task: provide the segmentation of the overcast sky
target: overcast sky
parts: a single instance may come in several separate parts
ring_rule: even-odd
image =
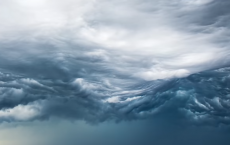
[[[102,145],[184,145],[229,145],[230,105],[230,50],[229,46],[230,32],[230,1],[224,0],[73,0],[0,0],[0,144],[9,145],[64,145],[91,145],[95,144]]]

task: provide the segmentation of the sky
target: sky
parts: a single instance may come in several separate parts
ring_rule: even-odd
[[[224,0],[97,0],[0,0],[0,144],[9,145],[96,145],[191,145],[229,145],[230,126],[230,50],[229,46],[230,26],[230,1]]]

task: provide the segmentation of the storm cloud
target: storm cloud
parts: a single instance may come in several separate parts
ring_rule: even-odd
[[[217,126],[221,124],[229,125],[230,118],[229,71],[230,55],[229,40],[230,33],[229,22],[230,12],[228,8],[229,2],[225,0],[174,0],[170,1],[162,0],[151,1],[147,0],[136,0],[132,1],[120,0],[107,1],[103,0],[56,0],[26,0],[22,1],[16,0],[7,0],[0,5],[0,101],[0,122],[46,120],[52,117],[62,118],[70,120],[84,120],[91,123],[97,123],[110,120],[114,121],[135,120],[162,116],[167,117],[173,114],[180,119],[192,124]]]

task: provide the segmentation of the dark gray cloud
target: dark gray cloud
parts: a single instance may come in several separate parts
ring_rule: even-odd
[[[213,1],[208,4],[202,11],[204,12],[198,17],[200,17],[200,21],[202,25],[215,25],[217,27],[229,27],[229,16],[230,16],[229,12],[230,12],[228,8],[230,4],[229,1],[223,0],[219,1]]]
[[[210,125],[229,124],[229,72],[229,67],[215,70],[198,73],[185,78],[175,79],[167,81],[160,80],[158,81],[143,82],[138,85],[128,88],[127,92],[121,93],[118,100],[105,100],[117,95],[117,92],[107,86],[100,85],[98,82],[90,83],[85,82],[85,80],[81,78],[66,81],[65,78],[58,78],[61,80],[51,79],[38,79],[25,78],[21,76],[15,76],[11,74],[1,74],[1,120],[12,121],[18,121],[39,119],[40,120],[47,119],[51,117],[56,117],[67,118],[73,120],[77,119],[89,121],[90,123],[102,122],[106,120],[115,120],[119,121],[124,120],[143,119],[160,115],[166,116],[170,114],[178,115],[186,119],[193,124],[194,123],[198,125]],[[27,116],[24,118],[19,116]]]
[[[45,120],[53,117],[57,117],[72,120],[84,120],[88,122],[95,123],[111,120],[116,121],[143,119],[154,117],[176,117],[178,121],[186,120],[186,123],[217,126],[221,124],[229,125],[230,114],[229,109],[229,55],[230,49],[228,43],[229,30],[228,23],[229,12],[227,8],[230,3],[226,1],[206,0],[187,1],[183,0],[164,1],[122,1],[76,1],[69,0],[65,2],[61,0],[57,2],[44,0],[40,1],[34,0],[34,4],[30,2],[10,1],[4,3],[10,9],[4,9],[0,6],[0,19],[2,25],[0,39],[1,52],[0,57],[0,121],[22,121]],[[70,6],[75,5],[82,8],[77,9]],[[15,7],[18,13],[12,11]],[[8,12],[11,18],[5,16]]]

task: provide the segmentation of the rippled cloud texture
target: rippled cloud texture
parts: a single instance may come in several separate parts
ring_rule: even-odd
[[[229,42],[230,30],[229,26],[230,14],[230,1],[224,0],[156,0],[152,1],[147,0],[35,0],[1,0],[0,12],[0,122],[6,121],[10,122],[21,121],[45,120],[54,117],[70,120],[84,120],[91,123],[97,123],[110,120],[115,121],[133,120],[151,118],[155,116],[169,116],[174,115],[187,123],[212,126],[229,125],[230,119],[230,65],[230,53]]]

